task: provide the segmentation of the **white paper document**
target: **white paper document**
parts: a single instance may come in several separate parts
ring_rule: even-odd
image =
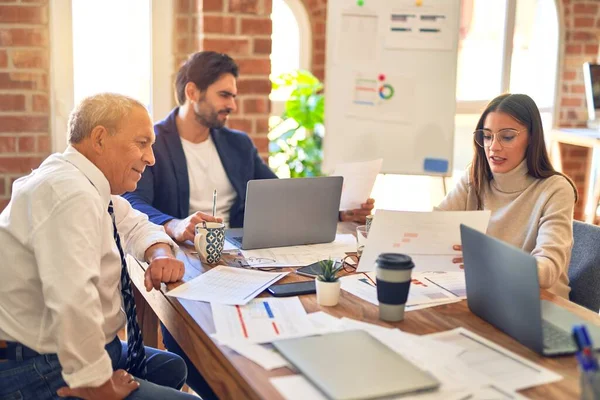
[[[385,252],[402,253],[412,256],[415,266],[413,272],[438,271],[460,271],[460,264],[454,263],[452,259],[462,256],[460,252],[453,249],[453,246],[461,243],[460,230],[460,223],[482,232],[486,231],[490,216],[490,211],[460,211],[406,212],[400,211],[378,210],[371,226],[368,239],[363,251],[357,271],[361,272],[374,270],[378,255]]]
[[[266,370],[270,370],[289,366],[289,363],[277,352],[273,349],[271,349],[259,344],[246,343],[242,342],[232,342],[227,344],[227,346],[246,358],[254,362]]]
[[[298,297],[288,298],[256,298],[244,306],[234,306],[211,303],[216,332],[215,337],[223,344],[227,344],[234,342],[257,343],[268,343],[281,339],[311,335],[320,332],[313,327]]]
[[[411,311],[413,307],[424,306],[431,306],[460,301],[461,298],[443,287],[427,279],[428,275],[421,273],[415,273],[412,278],[405,311]],[[375,271],[363,274],[356,274],[345,276],[341,278],[341,288],[346,291],[358,297],[375,305],[378,305],[377,296],[376,280]]]
[[[369,198],[373,188],[377,176],[381,170],[383,159],[379,159],[371,161],[338,164],[331,176],[341,176],[344,178],[340,204],[340,210],[346,210],[359,209],[364,202]]]
[[[436,285],[445,290],[462,299],[466,299],[466,284],[464,271],[429,271],[431,272],[418,273],[419,279],[425,282]]]
[[[295,267],[308,265],[322,260],[343,258],[347,252],[356,252],[356,238],[351,234],[337,234],[334,242],[299,246],[292,246],[251,250],[242,250],[241,252],[246,260],[248,265],[256,268],[265,267]]]
[[[526,359],[476,334],[463,328],[459,328],[448,331],[429,335],[427,336],[446,343],[450,343],[466,349],[456,358],[472,369],[491,379],[502,387],[515,391],[562,380],[561,376]]]
[[[274,273],[222,266],[218,266],[168,292],[169,296],[193,300],[233,305],[243,305],[247,303],[268,287],[288,274],[287,272]]]

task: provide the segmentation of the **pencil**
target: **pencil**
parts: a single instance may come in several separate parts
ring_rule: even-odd
[[[217,195],[217,191],[218,190],[214,189],[213,196],[213,197],[212,216],[215,217],[216,215],[216,207]]]

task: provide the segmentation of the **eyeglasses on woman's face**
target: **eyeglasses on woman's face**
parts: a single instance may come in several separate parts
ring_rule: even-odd
[[[494,135],[491,130],[485,129],[479,129],[474,132],[474,139],[477,144],[481,147],[487,148],[491,147],[495,136],[498,143],[504,148],[510,148],[515,146],[517,141],[516,140],[517,136],[524,130],[518,130],[510,128],[498,130]]]

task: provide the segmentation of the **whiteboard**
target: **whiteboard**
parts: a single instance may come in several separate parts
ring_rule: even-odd
[[[330,172],[341,162],[364,161],[383,158],[382,173],[451,176],[454,139],[457,53],[460,7],[460,0],[328,0],[325,96],[325,126],[323,171]]]

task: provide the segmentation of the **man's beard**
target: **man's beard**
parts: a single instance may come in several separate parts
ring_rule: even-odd
[[[199,110],[200,107],[194,107],[193,111],[195,115],[196,120],[202,125],[210,129],[218,129],[222,128],[225,124],[227,120],[219,120],[219,112],[215,111],[214,108],[210,107],[206,110]],[[226,109],[220,111],[230,113],[230,111]]]

